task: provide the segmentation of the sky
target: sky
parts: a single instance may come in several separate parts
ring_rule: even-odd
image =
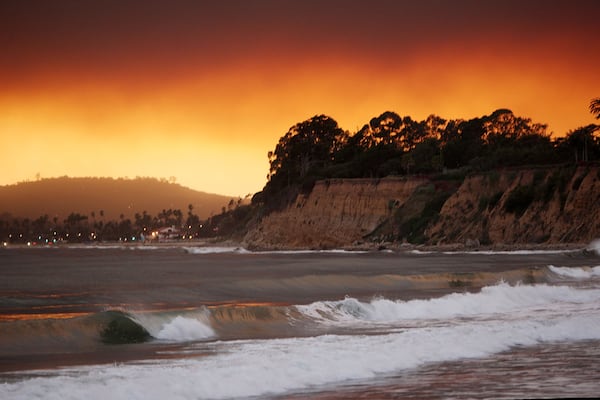
[[[58,176],[79,176],[176,178],[178,183],[197,190],[240,197],[262,190],[269,169],[267,154],[290,127],[317,114],[326,114],[351,133],[387,110],[421,121],[432,113],[448,119],[467,119],[490,114],[498,108],[509,108],[517,115],[545,124],[555,136],[596,121],[587,109],[591,99],[600,96],[600,1],[476,0],[216,0],[212,1],[154,0],[1,0],[0,9],[0,185]]]

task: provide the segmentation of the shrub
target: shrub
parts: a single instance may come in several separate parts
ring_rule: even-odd
[[[459,288],[472,286],[472,282],[459,279],[453,279],[448,282],[448,283],[451,288]]]
[[[503,195],[504,192],[503,191],[499,191],[496,193],[489,199],[488,206],[491,209],[495,207]]]
[[[504,205],[505,211],[511,213],[515,214],[520,217],[526,210],[532,202],[535,194],[533,186],[519,186],[513,190],[508,197]]]
[[[425,235],[425,230],[429,225],[431,223],[437,220],[440,211],[446,201],[451,195],[453,191],[440,191],[434,193],[432,197],[425,204],[420,214],[409,219],[401,225],[401,231],[407,233],[407,240],[411,243],[418,244],[422,244],[426,242],[428,238]]]
[[[577,191],[581,185],[582,182],[585,177],[585,174],[582,174],[575,179],[573,183],[572,188],[575,191]]]
[[[479,201],[478,211],[481,212],[482,212],[488,208],[489,202],[490,199],[486,196],[482,196]]]

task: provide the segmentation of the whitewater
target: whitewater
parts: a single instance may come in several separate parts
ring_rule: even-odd
[[[597,359],[600,354],[600,257],[594,250],[542,253],[487,254],[298,252],[254,253],[239,249],[156,248],[151,250],[79,249],[10,249],[0,252],[2,278],[0,310],[0,399],[90,399],[371,398],[484,398],[591,397],[599,392]]]

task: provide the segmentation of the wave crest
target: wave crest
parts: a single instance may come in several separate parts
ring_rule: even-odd
[[[600,255],[600,239],[595,239],[588,245],[587,250],[594,252],[598,255]]]
[[[556,267],[552,265],[548,267],[550,271],[557,275],[564,277],[570,278],[581,279],[590,279],[596,277],[600,277],[600,266],[592,267],[580,267],[582,268],[574,267]]]
[[[184,251],[191,254],[213,254],[228,253],[247,254],[251,252],[241,247],[183,247]]]
[[[155,336],[157,339],[173,341],[185,341],[200,340],[215,336],[215,333],[211,327],[206,323],[194,318],[189,318],[178,316],[171,321],[163,325],[162,329]]]
[[[133,318],[150,333],[153,338],[161,340],[180,342],[209,339],[215,336],[215,332],[211,326],[209,319],[210,312],[204,307],[199,309],[174,313],[170,312],[164,313],[152,313],[146,314],[142,313],[134,315]]]
[[[329,301],[317,302],[304,306],[297,306],[298,310],[311,319],[322,322],[332,322],[337,323],[362,321],[379,322],[393,322],[404,320],[450,319],[460,317],[477,317],[495,314],[516,312],[526,308],[539,308],[550,307],[557,302],[574,303],[600,302],[600,290],[585,290],[564,286],[536,285],[520,285],[512,286],[506,283],[501,283],[496,285],[483,287],[481,291],[476,293],[454,293],[438,298],[412,300],[408,301],[392,300],[381,298],[374,299],[369,302],[362,302],[353,298],[348,298],[338,301]]]

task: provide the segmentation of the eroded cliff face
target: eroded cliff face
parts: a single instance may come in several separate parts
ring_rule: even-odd
[[[367,179],[347,179],[318,181],[308,195],[299,195],[296,199],[295,203],[282,212],[274,212],[265,217],[257,227],[248,232],[244,240],[247,247],[276,249],[293,248],[338,248],[356,244],[392,216],[393,210],[408,200],[417,187],[428,182],[422,179],[384,178],[379,180]]]
[[[418,236],[420,243],[435,245],[461,244],[470,246],[506,244],[515,245],[571,243],[587,243],[600,236],[600,167],[596,166],[493,171],[484,174],[469,176],[450,189],[442,188],[447,194],[431,216],[432,208],[427,204],[436,204],[443,182],[424,179],[387,178],[378,180],[354,179],[319,181],[308,195],[299,195],[294,203],[284,211],[270,214],[245,236],[245,245],[251,248],[267,249],[302,248],[336,248],[357,246],[371,241],[373,245],[383,241],[401,243]],[[408,230],[416,227],[423,231],[416,235]],[[422,225],[413,222],[425,221]]]
[[[436,223],[427,228],[426,234],[431,244],[455,243],[492,244],[588,243],[600,235],[600,168],[595,167],[539,169],[497,172],[467,177],[458,190],[443,205]]]

